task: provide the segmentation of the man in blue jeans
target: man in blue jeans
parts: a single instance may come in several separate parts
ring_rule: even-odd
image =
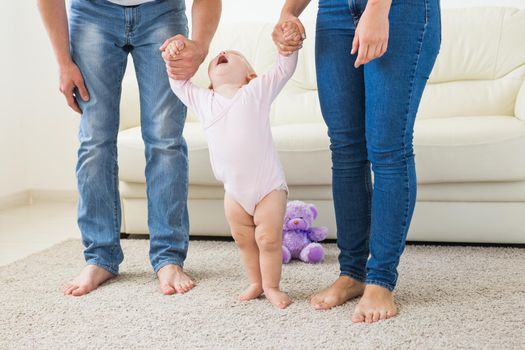
[[[195,283],[182,270],[188,247],[189,228],[187,206],[188,175],[187,146],[182,134],[187,110],[171,91],[166,70],[176,79],[190,79],[208,54],[209,45],[218,25],[221,11],[221,0],[194,0],[192,10],[192,40],[187,39],[188,31],[184,0],[70,0],[69,19],[65,6],[65,0],[38,0],[38,5],[59,65],[60,77],[60,90],[73,110],[82,114],[80,121],[78,161],[76,170],[79,194],[78,223],[82,236],[86,266],[74,280],[64,286],[64,294],[79,296],[89,293],[105,281],[117,275],[123,256],[120,244],[121,208],[118,188],[117,141],[121,85],[129,53],[133,58],[140,94],[142,136],[145,143],[147,195],[148,199],[148,222],[150,233],[150,260],[164,294],[183,293],[191,289]],[[186,47],[183,53],[166,67],[159,48],[175,38],[183,39]]]

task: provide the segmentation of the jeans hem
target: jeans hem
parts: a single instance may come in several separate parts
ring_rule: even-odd
[[[391,292],[395,289],[395,285],[393,285],[383,282],[376,280],[368,280],[368,279],[364,282],[368,285],[375,285],[383,287],[387,289]]]
[[[91,260],[86,262],[86,265],[92,265],[100,267],[116,276],[119,274],[118,269],[118,267],[116,268],[111,267],[105,264],[103,264],[95,260]]]
[[[359,282],[360,282],[364,283],[366,278],[354,273],[348,272],[340,272],[340,276],[344,276],[349,277]]]
[[[183,262],[179,260],[170,259],[157,264],[158,265],[154,266],[154,272],[156,273],[162,268],[167,265],[174,264],[172,265],[176,265],[182,268],[183,268]]]

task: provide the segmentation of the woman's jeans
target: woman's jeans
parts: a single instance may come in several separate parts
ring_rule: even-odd
[[[416,199],[416,178],[413,147],[413,127],[422,93],[438,53],[441,39],[441,30],[439,0],[393,0],[389,16],[389,32],[388,49],[385,55],[355,69],[354,64],[357,54],[350,55],[356,27],[366,6],[366,0],[320,0],[316,32],[316,65],[319,95],[322,113],[328,128],[328,134],[331,142],[333,194],[337,228],[337,243],[340,250],[339,262],[341,274],[369,284],[379,285],[393,291],[398,277],[397,268],[404,246]],[[371,169],[374,175],[373,187],[371,179]]]
[[[97,265],[116,275],[124,256],[120,244],[121,211],[118,184],[117,147],[117,135],[119,127],[119,109],[122,81],[129,53],[133,59],[140,92],[140,107],[142,136],[145,146],[147,194],[148,202],[148,222],[151,240],[150,247],[150,259],[155,271],[168,264],[182,265],[187,254],[189,229],[187,206],[188,169],[187,158],[187,146],[182,134],[187,110],[171,91],[164,62],[158,49],[166,39],[177,34],[187,35],[187,20],[185,14],[185,3],[181,0],[160,0],[133,7],[125,7],[113,4],[105,0],[71,0],[69,21],[71,53],[74,61],[79,67],[90,95],[88,103],[77,99],[83,113],[80,119],[78,162],[76,169],[79,193],[78,220],[85,249],[84,253],[87,264]]]

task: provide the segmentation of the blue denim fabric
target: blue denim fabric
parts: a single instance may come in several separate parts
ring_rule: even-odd
[[[356,26],[366,6],[366,0],[320,0],[316,28],[316,66],[321,110],[328,128],[328,133],[331,143],[333,194],[337,228],[337,243],[340,250],[339,262],[341,275],[346,275],[360,281],[394,290],[398,278],[397,267],[403,250],[416,199],[416,178],[413,147],[413,127],[421,96],[439,50],[441,39],[440,9],[438,0],[393,0],[389,16],[389,33],[388,50],[384,56],[356,69],[353,66],[357,55],[350,54]],[[371,169],[374,175],[374,182],[372,187]]]
[[[118,186],[117,141],[121,85],[129,53],[133,57],[140,94],[142,137],[145,143],[146,171],[148,206],[148,222],[150,233],[150,260],[155,271],[170,263],[182,265],[187,254],[189,229],[187,205],[188,171],[186,143],[182,135],[186,114],[186,108],[171,91],[159,47],[168,38],[179,33],[186,35],[188,31],[184,0],[160,0],[133,7],[123,7],[104,0],[72,0],[70,4],[69,23],[72,58],[82,72],[90,97],[88,103],[78,99],[82,114],[80,121],[78,161],[76,170],[79,194],[78,221],[85,249],[84,253],[87,264],[97,265],[117,275],[123,255],[119,240],[121,221],[121,211]]]

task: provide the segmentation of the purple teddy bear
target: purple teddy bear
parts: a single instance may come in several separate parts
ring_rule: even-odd
[[[323,247],[318,243],[326,238],[327,234],[327,227],[311,227],[318,214],[317,210],[313,204],[309,204],[299,201],[292,201],[287,204],[283,227],[283,236],[282,255],[283,263],[289,263],[292,258],[301,260],[307,263],[317,263],[322,261],[325,255]]]

